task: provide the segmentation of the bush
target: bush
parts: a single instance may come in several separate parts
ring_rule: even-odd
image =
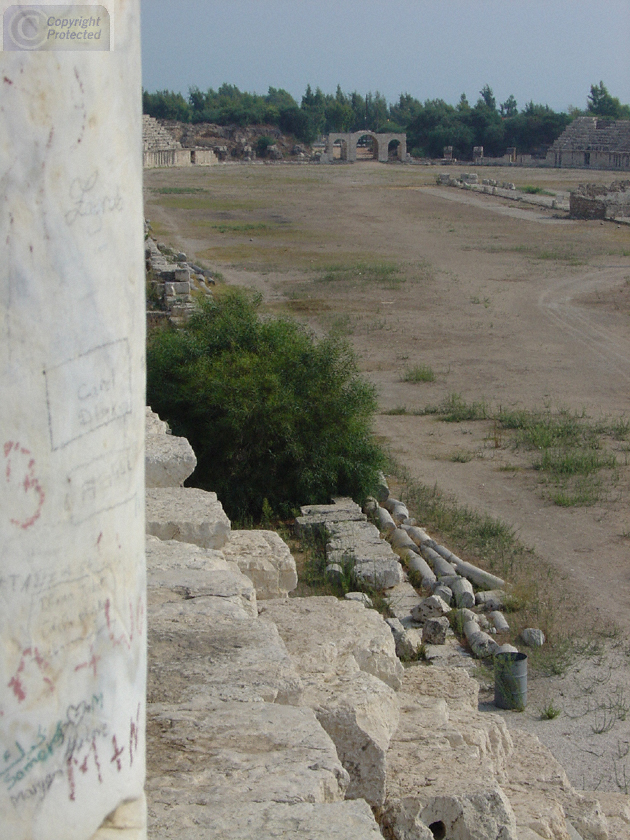
[[[263,135],[258,138],[256,145],[256,154],[260,157],[265,156],[269,147],[274,145],[275,141],[273,138],[266,135]]]
[[[197,453],[198,465],[190,483],[217,492],[229,516],[238,519],[261,517],[264,499],[279,516],[290,515],[298,504],[328,502],[332,494],[345,494],[360,500],[372,490],[384,459],[371,434],[371,421],[376,408],[375,390],[359,376],[354,355],[346,341],[337,335],[316,340],[302,325],[287,319],[261,319],[256,311],[260,300],[229,289],[217,299],[203,302],[198,313],[182,329],[164,328],[150,333],[147,354],[147,403],[169,422],[175,434],[187,437]]]

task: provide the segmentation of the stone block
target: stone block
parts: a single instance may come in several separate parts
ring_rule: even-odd
[[[227,561],[220,551],[201,548],[195,545],[174,541],[162,541],[152,536],[146,536],[146,549],[148,604],[155,605],[171,601],[199,598],[216,598],[217,609],[224,615],[257,617],[256,592],[251,580],[243,574],[233,562]]]
[[[360,561],[356,563],[354,567],[354,574],[357,581],[370,588],[381,589],[387,590],[403,582],[404,578],[404,574],[400,564],[394,557],[388,558],[386,557]]]
[[[231,531],[230,537],[222,549],[226,558],[235,562],[239,568],[253,583],[259,600],[286,597],[290,591],[294,590],[298,581],[295,561],[288,546],[276,532],[261,530],[244,531]]]
[[[178,282],[166,282],[164,293],[166,297],[173,297],[183,295],[190,295],[190,282],[188,281],[184,282],[180,281]]]
[[[449,629],[449,622],[446,616],[428,619],[423,626],[422,637],[423,644],[441,645],[445,643],[447,633]]]
[[[160,419],[157,413],[153,412],[149,406],[145,406],[145,431],[146,435],[153,434],[169,434],[169,428],[168,423]]]
[[[237,617],[224,615],[215,598],[199,597],[194,599],[160,604],[149,608],[149,648],[151,652],[148,677],[148,698],[150,702],[179,704],[194,702],[199,708],[223,701],[260,702],[298,704],[302,694],[302,684],[275,626],[267,621],[251,618],[243,612]]]
[[[447,615],[451,610],[450,606],[438,596],[432,595],[423,600],[422,603],[412,609],[412,618],[416,621],[422,623],[428,619]]]
[[[146,492],[146,532],[164,540],[175,540],[197,544],[201,547],[219,549],[228,541],[230,533],[230,523],[215,493],[205,491],[195,488],[148,488]]]
[[[189,804],[202,804],[210,812],[229,803],[236,812],[246,803],[269,802],[292,804],[301,802],[322,803],[342,800],[349,780],[337,756],[333,742],[320,725],[311,709],[257,702],[223,702],[209,709],[184,705],[149,705],[147,722],[148,754],[146,791],[152,822],[160,811]]]
[[[157,433],[159,434],[147,434],[145,440],[145,486],[149,488],[160,487],[177,487],[182,486],[184,482],[193,472],[197,464],[197,459],[191,446],[185,438]]]
[[[271,802],[239,803],[236,807],[232,801],[218,804],[211,809],[194,801],[167,808],[157,802],[151,809],[151,840],[200,840],[205,837],[214,840],[275,840],[279,838],[306,838],[310,840],[382,840],[382,835],[369,806],[363,800],[348,800],[331,803],[310,803],[300,802],[293,804]]]
[[[403,669],[397,657],[391,631],[381,616],[375,610],[366,610],[361,604],[351,601],[341,601],[331,596],[265,601],[260,615],[273,621],[286,645],[289,653],[300,673],[316,672],[327,673],[347,672],[348,668],[360,669],[380,679],[395,690],[400,686],[403,673]]]

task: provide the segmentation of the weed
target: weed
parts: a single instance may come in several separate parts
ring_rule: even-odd
[[[327,283],[336,282],[374,282],[382,284],[391,289],[396,288],[407,280],[402,274],[402,268],[395,263],[387,262],[358,262],[353,265],[339,264],[330,265],[322,268],[319,281]]]
[[[381,414],[394,416],[401,415],[407,415],[408,413],[406,406],[397,406],[387,410],[382,411]]]
[[[555,706],[552,700],[549,700],[540,710],[540,714],[541,720],[552,720],[556,718],[561,714],[561,710],[559,707]]]
[[[426,382],[431,382],[435,381],[435,374],[432,368],[428,365],[416,365],[412,367],[406,367],[400,381],[413,383]]]
[[[466,463],[470,462],[474,458],[474,454],[468,451],[459,450],[451,455],[450,458],[451,461],[457,463]]]
[[[459,393],[451,393],[448,397],[436,406],[426,406],[422,413],[428,415],[436,415],[442,420],[446,422],[461,422],[465,421],[486,419],[488,415],[487,405],[483,399],[479,402],[474,402],[469,405]]]

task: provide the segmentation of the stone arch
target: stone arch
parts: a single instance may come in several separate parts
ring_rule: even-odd
[[[387,154],[388,160],[396,159],[400,159],[400,150],[401,142],[398,138],[394,138],[388,141],[387,148]]]
[[[348,133],[330,133],[327,138],[326,145],[325,162],[332,162],[334,158],[334,146],[339,141],[346,144],[346,156],[341,158],[350,162],[357,162],[357,144],[360,139],[366,136],[372,137],[375,145],[375,157],[380,162],[387,162],[389,145],[394,141],[398,141],[398,152],[397,156],[400,161],[406,161],[407,157],[406,144],[406,134],[384,133],[378,133],[367,129],[356,132]]]

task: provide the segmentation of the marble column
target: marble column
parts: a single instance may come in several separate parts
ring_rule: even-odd
[[[110,3],[42,7],[39,16],[17,22],[4,16],[4,48],[0,60],[0,420],[0,831],[3,840],[87,840],[123,802],[142,801],[145,771],[145,716],[146,652],[144,544],[144,300],[139,0],[114,0]]]

